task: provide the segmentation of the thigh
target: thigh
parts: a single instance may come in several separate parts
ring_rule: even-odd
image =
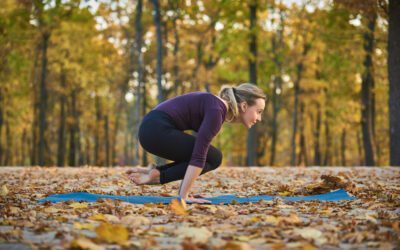
[[[196,137],[174,128],[160,128],[159,130],[152,133],[148,131],[148,137],[152,137],[151,139],[147,139],[146,145],[142,145],[147,151],[163,158],[177,162],[189,162],[191,158],[194,147],[196,141]],[[221,160],[222,156],[221,152],[216,148],[210,144],[207,154],[206,159],[207,162],[211,162],[215,165],[219,165]]]
[[[180,162],[185,161],[189,161],[195,144],[196,137],[185,133],[177,129],[170,129],[163,129],[162,131],[158,131],[150,135],[152,138],[151,142],[146,144],[146,150],[151,153],[169,160]]]

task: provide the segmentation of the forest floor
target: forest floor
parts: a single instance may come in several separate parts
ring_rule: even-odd
[[[178,204],[132,204],[119,200],[101,199],[96,202],[78,202],[38,203],[37,201],[51,194],[81,191],[104,194],[177,196],[180,181],[162,185],[138,186],[131,182],[124,173],[128,168],[123,167],[109,168],[91,167],[67,168],[45,167],[0,167],[0,249],[222,249],[400,249],[400,168],[388,167],[274,167],[222,167],[199,177],[191,193],[215,196],[229,193],[244,196],[263,194],[289,196],[322,193],[342,187],[358,199],[338,202],[304,201],[290,202],[277,198],[272,201],[260,201],[256,203],[218,205],[188,204],[184,212]]]

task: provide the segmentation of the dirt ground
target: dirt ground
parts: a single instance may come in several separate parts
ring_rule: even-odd
[[[65,168],[47,167],[0,167],[0,249],[217,249],[400,249],[400,168],[388,167],[315,167],[302,168],[276,167],[223,167],[203,175],[196,182],[191,193],[212,196],[227,194],[246,196],[263,194],[284,196],[307,195],[343,188],[358,199],[350,201],[333,202],[305,201],[290,202],[277,198],[272,201],[260,201],[256,203],[219,205],[189,204],[185,210],[175,204],[131,204],[119,200],[101,199],[96,202],[78,202],[38,203],[37,201],[51,194],[81,191],[104,194],[177,196],[180,181],[162,185],[138,186],[130,182],[125,173],[127,167],[106,168],[94,167]]]

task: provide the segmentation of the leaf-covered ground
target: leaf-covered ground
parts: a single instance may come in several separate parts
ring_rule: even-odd
[[[36,201],[51,194],[78,191],[86,191],[94,193],[126,195],[155,195],[176,196],[179,186],[179,181],[163,185],[137,186],[129,181],[123,167],[113,168],[83,167],[79,168],[1,167],[0,175],[0,249],[63,249],[67,248],[82,249],[347,249],[395,249],[400,247],[400,168],[384,167],[378,168],[357,167],[353,168],[331,167],[291,168],[272,168],[268,167],[234,168],[223,167],[199,177],[192,194],[202,194],[210,196],[232,193],[242,196],[261,194],[280,195],[299,195],[320,193],[342,187],[358,198],[354,201],[334,202],[320,202],[316,201],[288,202],[278,198],[271,201],[243,204],[215,205],[189,204],[186,211],[180,211],[179,204],[151,204],[141,205],[127,203],[119,200],[101,199],[94,203],[78,202],[40,203]]]

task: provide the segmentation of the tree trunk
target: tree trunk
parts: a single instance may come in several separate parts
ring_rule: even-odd
[[[400,95],[400,26],[400,1],[396,0],[389,0],[389,14],[388,37],[388,65],[389,87],[389,106],[390,120],[389,125],[390,137],[390,166],[400,166]]]
[[[29,154],[29,141],[26,128],[25,127],[22,134],[21,143],[21,156],[20,165],[23,166],[27,165],[27,161]]]
[[[300,83],[302,78],[304,63],[303,61],[309,50],[310,50],[311,46],[310,44],[306,42],[303,47],[303,51],[302,56],[299,63],[297,63],[296,72],[296,79],[294,85],[294,101],[293,122],[293,129],[291,141],[291,163],[290,163],[293,167],[296,163],[296,142],[297,130],[298,110],[298,106],[300,90]]]
[[[69,161],[68,165],[71,166],[76,166],[77,164],[77,155],[80,151],[80,147],[78,144],[79,139],[79,135],[78,118],[76,106],[77,98],[77,90],[73,89],[71,93],[70,114],[71,119],[72,117],[72,122],[69,126],[70,139],[69,140]]]
[[[121,90],[121,95],[118,101],[117,100],[118,104],[116,109],[115,122],[114,130],[112,131],[111,146],[111,165],[113,165],[114,166],[120,164],[118,163],[117,154],[117,146],[116,148],[118,141],[118,133],[120,125],[121,116],[122,110],[124,108],[122,108],[125,98],[124,92],[122,91]]]
[[[95,137],[94,144],[95,142],[94,149],[94,157],[93,162],[97,165],[95,166],[99,166],[101,165],[100,148],[100,126],[102,117],[101,110],[100,98],[96,93],[95,100],[96,120]]]
[[[13,143],[9,122],[10,121],[6,120],[5,125],[6,139],[6,143],[7,147],[6,148],[4,165],[6,166],[10,166],[13,165],[13,157],[12,153]]]
[[[275,162],[276,148],[276,144],[278,136],[278,118],[279,106],[278,99],[279,97],[276,92],[278,88],[278,83],[279,85],[277,78],[278,78],[277,76],[274,80],[274,85],[272,95],[272,109],[273,113],[272,118],[271,142],[271,152],[269,165],[274,167]],[[279,77],[281,80],[280,76]]]
[[[346,166],[346,129],[344,128],[342,129],[341,142],[341,164],[342,166]]]
[[[83,154],[84,156],[84,164],[87,165],[92,165],[91,160],[91,147],[90,138],[89,136],[85,136],[84,141],[85,139],[85,146]]]
[[[273,82],[272,101],[272,110],[273,114],[272,117],[271,146],[271,150],[270,148],[271,153],[269,165],[272,166],[275,164],[276,147],[276,143],[278,138],[279,126],[278,121],[278,115],[280,110],[281,102],[280,94],[279,94],[282,90],[282,61],[281,57],[280,52],[283,42],[284,23],[283,14],[281,10],[280,15],[280,24],[279,29],[277,33],[277,38],[275,35],[271,40],[272,45],[273,61],[277,68],[277,74],[274,78]]]
[[[174,44],[173,55],[174,60],[173,64],[174,84],[174,95],[177,96],[178,94],[178,88],[180,85],[179,66],[179,61],[178,57],[179,47],[180,42],[179,35],[177,27],[177,22],[176,24],[177,18],[174,18],[173,21],[174,40],[175,40]]]
[[[35,49],[34,58],[34,63],[32,71],[32,105],[33,109],[32,112],[33,116],[33,120],[31,130],[31,138],[32,136],[30,147],[30,163],[32,166],[37,165],[37,149],[38,141],[37,143],[38,125],[38,85],[37,87],[39,75],[37,72],[38,64],[39,60],[39,56],[41,48],[40,44],[38,44]]]
[[[4,105],[3,96],[4,90],[0,85],[0,165],[2,165],[3,161],[3,154],[2,139],[2,135],[4,115],[4,111],[3,109]]]
[[[314,131],[314,165],[316,166],[320,166],[321,164],[321,160],[320,141],[321,121],[321,110],[320,105],[321,104],[317,103],[317,114],[316,127]]]
[[[325,150],[325,155],[323,164],[324,166],[328,166],[330,164],[331,160],[330,158],[331,158],[330,154],[331,148],[331,139],[329,126],[328,119],[327,115],[326,114],[325,123],[325,145],[326,143]]]
[[[108,166],[107,167],[111,166],[110,155],[110,149],[109,132],[109,122],[108,115],[105,115],[104,118],[104,128],[105,136],[104,134],[105,150],[105,162],[104,166]]]
[[[45,132],[47,128],[46,120],[47,106],[47,98],[48,100],[47,94],[46,79],[47,71],[46,73],[47,67],[47,54],[48,44],[50,37],[50,33],[45,31],[42,35],[42,62],[41,79],[40,88],[39,111],[39,134],[38,157],[38,164],[41,166],[47,165],[45,160],[46,158],[45,152],[46,152],[45,146],[46,144],[45,137]]]
[[[192,72],[192,77],[191,90],[197,89],[197,75],[199,70],[202,63],[203,51],[203,40],[201,40],[197,42],[196,47],[196,64]],[[183,92],[185,92],[184,85],[183,87]]]
[[[357,129],[356,133],[357,135],[357,141],[358,157],[358,164],[359,166],[363,166],[364,165],[363,160],[364,159],[363,155],[361,137],[359,130]]]
[[[252,0],[249,5],[250,15],[250,28],[249,26],[250,38],[249,43],[250,57],[248,61],[249,65],[249,75],[250,83],[257,85],[257,42],[256,44],[257,36],[256,32],[257,20],[257,0]],[[257,154],[256,150],[257,144],[256,139],[257,141],[257,135],[256,124],[248,130],[247,145],[247,166],[254,166],[257,161]]]
[[[135,25],[136,33],[136,49],[137,59],[138,85],[136,91],[136,104],[135,115],[137,119],[136,122],[136,128],[135,132],[136,138],[135,136],[136,146],[135,161],[140,165],[140,154],[139,149],[141,148],[138,136],[139,129],[141,122],[141,99],[142,95],[141,90],[144,83],[143,78],[143,55],[141,50],[142,44],[142,24],[141,20],[142,14],[142,0],[138,0],[136,11]]]
[[[61,77],[61,83],[60,104],[60,115],[59,119],[58,140],[57,161],[57,166],[64,166],[65,164],[65,125],[66,121],[65,112],[65,106],[66,98],[65,94],[66,88],[65,90],[66,80],[66,75],[64,70],[62,70]]]
[[[372,130],[372,107],[371,103],[372,95],[372,87],[374,79],[373,76],[373,63],[372,59],[374,48],[374,34],[376,18],[376,13],[368,17],[368,29],[364,35],[364,49],[366,53],[364,64],[364,73],[362,81],[361,98],[361,122],[363,137],[363,143],[365,155],[365,165],[370,166],[375,166],[374,153],[374,140]]]
[[[307,166],[308,166],[308,162],[307,151],[306,143],[304,131],[304,103],[302,102],[300,106],[300,121],[299,119],[300,127],[300,153],[299,160],[297,165],[300,165],[304,160],[304,165]]]
[[[143,84],[143,98],[142,111],[142,115],[146,114],[147,101],[147,97],[146,92],[147,94],[146,88],[146,84]],[[143,151],[142,158],[142,162],[144,166],[147,166],[148,164],[148,160],[147,153],[144,149]]]
[[[156,28],[157,42],[157,65],[156,69],[157,75],[158,97],[158,103],[160,103],[164,101],[164,97],[162,83],[162,73],[163,75],[162,68],[162,62],[163,58],[162,57],[163,53],[163,49],[162,47],[163,43],[162,38],[161,23],[160,12],[159,1],[157,0],[152,0],[152,2],[154,6],[154,20]]]

